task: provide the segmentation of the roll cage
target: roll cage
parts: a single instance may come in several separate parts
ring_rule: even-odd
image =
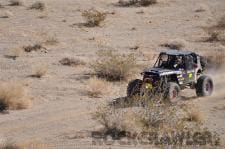
[[[172,51],[162,52],[161,52],[157,60],[154,65],[154,68],[159,68],[175,70],[179,69],[190,70],[195,69],[197,66],[197,55],[195,53],[183,51],[171,50]]]

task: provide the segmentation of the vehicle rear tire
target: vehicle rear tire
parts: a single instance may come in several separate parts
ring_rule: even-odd
[[[180,90],[181,90],[179,85],[178,84],[173,82],[169,82],[168,84],[168,88],[167,95],[166,97],[169,102],[172,103],[176,103],[180,98]]]
[[[196,86],[196,92],[197,96],[201,97],[206,96],[210,96],[212,94],[213,90],[213,83],[212,79],[208,76],[202,76],[198,78]]]
[[[141,88],[141,87],[143,83],[143,81],[139,79],[134,79],[136,80],[133,80],[128,83],[127,90],[127,96],[129,97],[136,96],[140,96]]]

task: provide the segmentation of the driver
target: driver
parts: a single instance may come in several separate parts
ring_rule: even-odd
[[[184,65],[183,60],[181,56],[180,56],[176,57],[176,59],[174,65],[173,65],[175,69],[183,69],[184,67]]]

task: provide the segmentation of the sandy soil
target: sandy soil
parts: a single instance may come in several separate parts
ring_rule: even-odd
[[[134,53],[138,58],[139,63],[149,63],[144,55],[149,55],[153,52],[158,52],[161,47],[159,45],[169,40],[178,39],[186,40],[185,48],[202,53],[202,52],[214,50],[222,46],[218,43],[212,43],[200,42],[201,38],[207,36],[202,27],[204,27],[215,24],[216,20],[225,14],[225,0],[159,0],[158,4],[148,7],[129,7],[127,8],[115,6],[116,0],[69,0],[65,1],[61,0],[45,0],[46,8],[43,12],[36,10],[29,10],[27,9],[35,0],[27,0],[24,6],[4,6],[4,8],[0,8],[0,17],[6,13],[11,16],[8,18],[0,18],[0,79],[6,81],[12,80],[19,81],[26,85],[30,90],[33,97],[33,106],[25,110],[17,111],[9,111],[9,114],[0,114],[0,137],[14,140],[19,142],[31,139],[40,139],[51,148],[74,148],[74,146],[81,148],[91,148],[91,138],[76,139],[75,135],[79,132],[85,132],[95,130],[101,126],[90,117],[100,103],[106,100],[112,100],[125,95],[126,86],[126,82],[119,83],[115,83],[115,94],[110,94],[103,98],[97,99],[90,98],[84,93],[85,87],[85,82],[88,77],[86,74],[90,72],[88,65],[75,67],[69,67],[60,65],[58,61],[67,56],[76,57],[80,58],[88,63],[95,59],[95,52],[101,49],[115,49],[122,53]],[[208,98],[190,98],[190,100],[199,105],[206,118],[205,125],[210,129],[218,132],[221,136],[225,138],[225,115],[224,72],[220,72],[211,75],[216,82],[217,90],[213,96]],[[82,23],[85,21],[81,16],[80,10],[86,10],[92,7],[102,11],[115,12],[115,14],[109,14],[102,27],[89,28],[85,27],[80,28],[75,24]],[[47,52],[38,52],[24,53],[15,60],[6,57],[12,53],[11,49],[45,41],[53,36],[60,42],[55,45],[46,45]],[[47,75],[40,79],[27,77],[32,74],[33,68],[37,67],[43,65],[47,66],[48,71]],[[191,97],[195,96],[194,91],[187,91],[183,94]],[[0,4],[7,5],[8,0],[0,0]],[[131,50],[130,47],[139,46],[139,50]],[[201,12],[195,12],[201,8],[205,10]],[[140,14],[139,11],[145,12]]]

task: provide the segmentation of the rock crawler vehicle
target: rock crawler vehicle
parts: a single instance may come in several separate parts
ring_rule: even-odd
[[[147,68],[140,74],[144,75],[142,80],[138,79],[133,80],[129,82],[127,89],[127,96],[130,97],[138,96],[138,97],[142,96],[146,96],[152,98],[155,96],[160,97],[160,99],[165,99],[172,103],[177,102],[180,98],[180,91],[186,89],[186,88],[195,89],[197,96],[201,97],[204,96],[210,96],[213,91],[213,80],[208,76],[204,74],[206,66],[206,60],[201,56],[193,52],[176,50],[168,50],[160,53],[158,58],[153,67],[154,68]]]

